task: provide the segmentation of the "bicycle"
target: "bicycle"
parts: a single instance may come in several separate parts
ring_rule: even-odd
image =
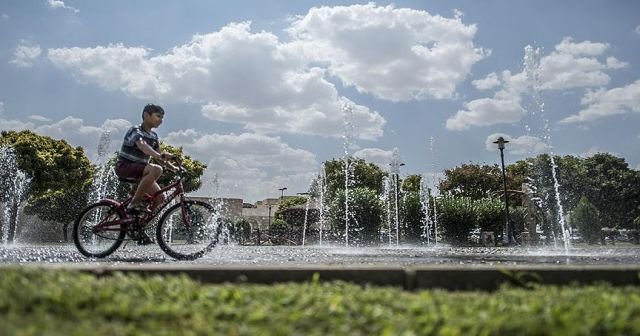
[[[88,206],[82,211],[74,223],[73,232],[74,243],[79,252],[88,258],[104,258],[116,251],[125,240],[139,240],[157,216],[162,213],[158,221],[156,229],[156,240],[161,249],[170,256],[179,260],[193,260],[199,258],[212,249],[218,242],[222,226],[216,215],[214,207],[209,203],[201,201],[187,199],[184,193],[183,180],[185,171],[179,158],[173,158],[179,170],[175,174],[174,181],[152,195],[145,195],[152,211],[135,215],[130,215],[124,210],[131,201],[139,180],[121,178],[120,181],[133,185],[129,197],[122,201],[106,198]],[[163,203],[155,206],[155,198],[162,193],[168,194]],[[178,202],[169,206],[175,198]]]

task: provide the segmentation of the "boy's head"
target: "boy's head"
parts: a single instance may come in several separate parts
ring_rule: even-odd
[[[165,112],[163,108],[161,106],[153,104],[148,104],[143,108],[142,118],[144,121],[144,117],[145,113],[146,113],[150,115],[155,114],[153,113],[158,114],[162,116],[164,116]]]

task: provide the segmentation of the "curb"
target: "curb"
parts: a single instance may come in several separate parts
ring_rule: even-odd
[[[98,276],[108,276],[117,273],[133,273],[146,276],[184,275],[202,283],[241,283],[270,284],[292,282],[310,282],[316,277],[321,281],[344,281],[364,285],[400,287],[409,290],[438,289],[455,290],[495,290],[506,283],[521,287],[528,287],[535,284],[552,285],[587,285],[599,283],[605,283],[615,286],[640,286],[640,265],[592,266],[473,266],[431,266],[409,267],[381,266],[372,267],[342,266],[274,267],[244,267],[181,265],[117,265],[113,266],[32,264],[21,266],[48,269],[61,269],[88,272]],[[15,267],[10,264],[1,267]]]

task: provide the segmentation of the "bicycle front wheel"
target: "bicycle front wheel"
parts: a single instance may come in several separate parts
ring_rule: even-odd
[[[193,260],[199,258],[209,251],[217,244],[221,229],[213,206],[205,202],[191,200],[187,200],[173,206],[167,210],[159,220],[156,231],[156,235],[158,244],[165,253],[174,258],[181,260]]]
[[[125,236],[125,231],[119,226],[103,226],[103,224],[108,222],[122,219],[121,215],[113,204],[105,202],[98,202],[87,207],[80,215],[74,224],[73,233],[74,244],[80,253],[87,257],[94,258],[103,258],[113,253],[122,243]]]

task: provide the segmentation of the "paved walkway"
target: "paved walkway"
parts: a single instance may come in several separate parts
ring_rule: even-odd
[[[431,288],[464,289],[494,289],[506,282],[522,285],[533,283],[566,284],[604,281],[616,285],[639,285],[640,263],[640,248],[631,246],[573,248],[567,253],[564,249],[542,248],[457,248],[444,246],[421,247],[409,246],[370,248],[353,248],[321,246],[310,247],[294,246],[220,246],[201,259],[189,262],[177,261],[165,256],[157,246],[127,246],[108,258],[99,260],[86,259],[76,252],[73,245],[18,245],[0,245],[0,266],[11,267],[17,264],[32,267],[70,268],[98,274],[109,274],[113,272],[134,272],[144,274],[184,274],[205,282],[236,282],[269,283],[295,281],[310,281],[316,273],[321,280],[342,280],[365,284],[396,286],[408,289]]]

